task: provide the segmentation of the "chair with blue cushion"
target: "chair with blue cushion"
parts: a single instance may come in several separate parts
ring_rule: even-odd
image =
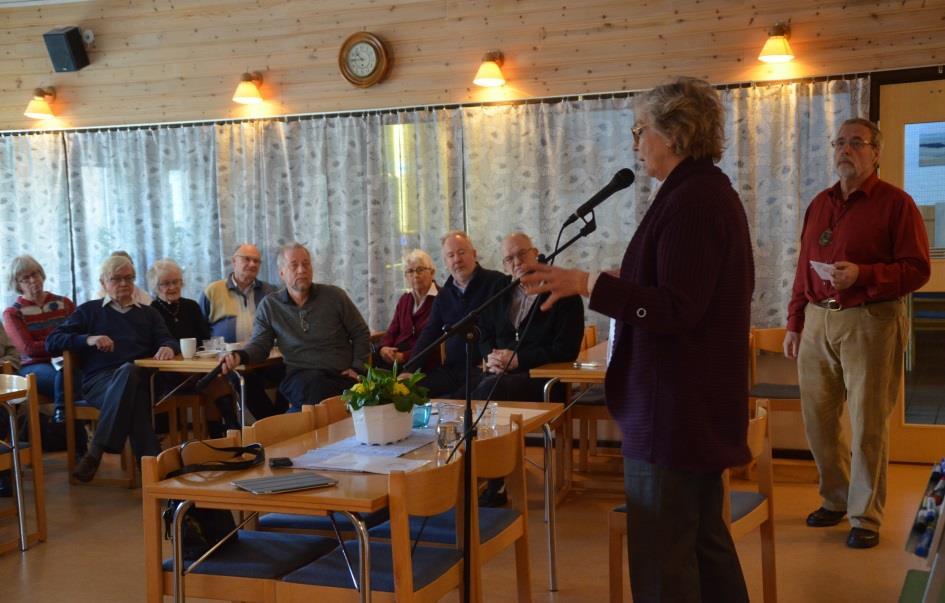
[[[420,545],[415,548],[410,537],[409,516],[433,517],[455,508],[462,519],[462,463],[457,461],[462,455],[456,455],[456,460],[446,465],[409,472],[392,472],[388,478],[391,537],[391,542],[372,541],[370,545],[370,586],[373,601],[396,601],[400,603],[437,601],[447,593],[461,587],[463,564],[462,547],[458,544],[449,548]],[[356,600],[358,595],[342,553],[339,549],[285,576],[276,586],[276,598],[281,603],[333,600]],[[357,540],[348,540],[343,544],[352,564],[357,564],[359,557]]]
[[[337,539],[321,537],[253,531],[241,529],[196,566],[190,561],[184,561],[185,573],[184,589],[187,596],[221,600],[275,602],[275,580],[328,553],[337,547]],[[142,481],[145,486],[159,481],[185,465],[203,463],[220,458],[220,454],[230,459],[229,453],[221,453],[205,446],[187,445],[183,458],[179,447],[169,448],[156,457],[142,457]],[[167,558],[163,563],[163,594],[173,594],[173,560]],[[201,441],[216,447],[239,446],[238,432],[232,430],[227,437]]]
[[[329,420],[335,415],[320,405],[303,405],[301,412],[270,416],[257,421],[251,426],[243,427],[242,441],[246,444],[256,442],[266,447],[327,425],[335,421]],[[260,530],[331,536],[335,535],[331,520],[327,515],[304,515],[280,513],[268,513],[259,516],[256,528]],[[387,509],[360,515],[368,527],[387,521],[389,516]],[[337,527],[342,534],[354,534],[354,527],[346,516],[336,512],[333,516]]]
[[[28,522],[24,523],[25,542],[20,542],[19,535],[7,541],[0,543],[0,554],[19,548],[24,551],[33,543],[47,541],[47,527],[45,501],[45,488],[39,416],[39,400],[35,374],[31,374],[26,377],[8,374],[0,374],[0,399],[17,408],[19,417],[25,415],[28,422],[29,437],[27,442],[20,439],[21,429],[17,433],[16,450],[13,450],[12,434],[8,433],[4,439],[0,439],[0,471],[11,471],[14,467],[13,453],[18,454],[21,471],[20,475],[11,475],[11,483],[14,488],[13,507],[9,510],[0,511],[0,517],[13,516],[19,522],[21,517],[27,514],[26,508],[20,508],[18,500],[25,500],[23,473],[23,469],[28,468],[32,475],[35,516],[35,530],[30,531]],[[22,397],[23,392],[26,392],[26,401],[18,402]],[[4,414],[2,418],[7,423],[9,418]]]
[[[757,362],[758,354],[762,352],[775,354],[779,356],[783,356],[783,342],[787,329],[783,327],[771,328],[753,328],[750,333],[750,364],[749,403],[751,404],[758,399],[780,400],[779,409],[800,411],[800,392],[798,383],[760,381],[757,372]]]
[[[769,401],[761,398],[756,404],[755,416],[749,422],[747,438],[749,448],[756,465],[758,487],[757,491],[730,490],[728,471],[723,472],[723,481],[725,496],[723,513],[733,538],[736,539],[756,528],[760,528],[762,561],[763,599],[764,603],[777,603],[774,529],[773,488],[773,476],[770,434],[768,417]],[[623,564],[624,538],[627,530],[626,505],[621,505],[612,510],[609,516],[609,585],[610,603],[621,603],[623,591]]]
[[[485,564],[511,545],[515,546],[518,601],[531,601],[528,531],[527,499],[524,460],[524,435],[521,415],[513,415],[509,432],[503,435],[474,441],[472,488],[476,488],[479,480],[504,478],[509,496],[509,506],[498,508],[478,508],[478,497],[473,497],[473,534],[478,530],[480,544],[473,568],[480,573]],[[420,538],[421,542],[443,545],[456,545],[456,519],[453,510],[436,516],[427,518],[410,517],[410,539]],[[377,538],[390,538],[391,524],[387,522],[369,530],[370,536]]]
[[[76,434],[76,421],[89,421],[93,426],[97,423],[100,413],[99,409],[90,405],[84,400],[76,400],[75,395],[77,388],[73,378],[80,373],[74,368],[79,360],[73,352],[66,350],[63,354],[64,401],[67,449],[67,465],[70,484],[80,483],[72,476],[77,461],[76,456],[77,441]],[[95,478],[89,483],[99,485],[118,485],[134,489],[137,485],[136,464],[129,442],[127,442],[121,454],[121,465],[122,473],[121,477],[107,477],[104,471],[97,472]]]

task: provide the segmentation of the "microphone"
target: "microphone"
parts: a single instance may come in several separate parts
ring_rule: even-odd
[[[212,370],[197,381],[194,386],[195,390],[198,392],[202,390],[221,374],[225,361],[226,360],[221,360],[221,362]]]
[[[566,227],[580,219],[591,212],[613,194],[618,191],[628,187],[634,182],[635,174],[629,169],[625,168],[618,171],[607,185],[579,207],[564,223],[562,228]]]

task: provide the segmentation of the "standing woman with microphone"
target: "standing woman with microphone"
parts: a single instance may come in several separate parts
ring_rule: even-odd
[[[748,338],[754,270],[747,220],[738,196],[727,177],[713,164],[721,159],[724,143],[724,112],[716,91],[704,81],[682,77],[645,93],[638,106],[638,120],[632,131],[636,155],[648,174],[663,183],[628,246],[618,273],[595,273],[536,264],[523,281],[534,293],[551,293],[541,308],[548,309],[559,299],[577,293],[590,298],[589,307],[617,320],[616,337],[605,383],[608,408],[622,431],[631,587],[635,602],[694,602],[705,601],[748,602],[748,595],[734,545],[723,519],[722,470],[751,460],[746,441],[748,416]]]

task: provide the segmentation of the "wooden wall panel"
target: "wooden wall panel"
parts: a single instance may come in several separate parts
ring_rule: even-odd
[[[696,75],[717,83],[789,78],[945,64],[945,0],[824,0],[820,1],[616,0],[419,0],[382,2],[375,0],[94,0],[66,4],[0,10],[0,131],[39,127],[21,114],[34,87],[53,85],[59,90],[54,128],[196,120],[467,102],[642,89],[676,74]],[[353,88],[342,79],[337,68],[337,50],[348,35],[363,30],[375,32],[387,41],[394,54],[394,67],[386,81],[365,91]],[[94,31],[90,66],[77,73],[53,73],[42,39],[43,32],[68,24]],[[770,67],[755,60],[769,27],[779,19],[792,22],[791,42],[798,59],[788,66]],[[507,87],[483,91],[470,83],[482,54],[494,48],[505,52]],[[251,110],[231,103],[230,97],[244,69],[264,72],[266,105]]]

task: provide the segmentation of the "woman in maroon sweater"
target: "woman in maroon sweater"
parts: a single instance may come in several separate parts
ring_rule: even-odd
[[[391,367],[395,359],[401,367],[410,357],[414,346],[429,317],[438,288],[434,281],[435,269],[431,257],[424,251],[418,249],[410,252],[404,257],[404,275],[410,290],[404,293],[399,300],[392,320],[387,329],[375,358],[378,365]]]
[[[730,181],[713,163],[721,159],[724,141],[724,113],[716,91],[704,81],[682,78],[646,93],[637,107],[637,125],[633,129],[635,151],[647,174],[663,183],[629,244],[618,273],[590,273],[535,265],[535,273],[524,279],[538,292],[552,292],[543,307],[549,307],[559,298],[577,293],[590,297],[590,308],[617,319],[616,339],[605,382],[608,407],[622,431],[631,585],[635,601],[749,601],[734,545],[722,518],[723,492],[721,477],[723,469],[748,462],[750,455],[746,442],[747,422],[748,337],[754,266],[746,215]]]

